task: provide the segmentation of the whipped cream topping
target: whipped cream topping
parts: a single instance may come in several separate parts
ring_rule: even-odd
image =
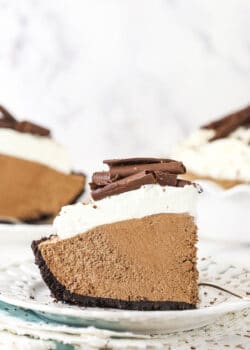
[[[26,133],[21,133],[17,131],[10,129],[0,128],[0,153],[3,154],[28,160],[40,163],[55,169],[61,172],[66,173],[70,173],[72,169],[70,159],[68,153],[65,148],[50,138],[42,136],[34,135]]]
[[[161,186],[157,184],[145,185],[136,190],[131,191],[112,196],[96,201],[92,201],[86,204],[80,203],[63,207],[59,215],[55,218],[53,226],[54,231],[60,238],[65,239],[80,233],[83,233],[97,226],[125,220],[144,217],[150,215],[161,213],[188,213],[194,217],[196,214],[196,204],[198,195],[198,191],[193,185],[189,185],[182,187]]]
[[[188,171],[201,176],[208,176],[214,178],[229,180],[236,180],[246,182],[250,181],[250,128],[239,127],[227,137],[210,142],[209,141],[215,134],[215,130],[201,129],[194,132],[189,139],[180,145],[174,152],[174,156],[184,162]]]

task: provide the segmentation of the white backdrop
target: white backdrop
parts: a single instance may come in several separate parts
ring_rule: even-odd
[[[194,128],[206,121],[250,102],[250,0],[244,0],[101,0],[0,0],[0,101],[20,117],[33,119],[52,128],[56,137],[69,147],[76,168],[90,170],[100,168],[100,160],[116,156],[147,155],[165,155],[173,145]]]

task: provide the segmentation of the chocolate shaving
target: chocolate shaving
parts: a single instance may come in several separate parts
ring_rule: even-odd
[[[0,106],[0,118],[1,116],[0,123],[0,128],[9,128],[23,133],[27,133],[40,136],[50,136],[50,130],[31,122],[27,121],[22,121],[20,122],[15,119],[10,113],[10,112],[6,110],[3,106]]]
[[[182,174],[186,172],[186,170],[184,166],[181,162],[166,160],[166,161],[157,162],[153,163],[146,163],[148,162],[142,163],[136,163],[124,164],[116,165],[110,164],[110,173],[111,177],[118,176],[119,178],[123,178],[139,172],[142,171],[159,171],[166,172],[174,174]]]
[[[158,183],[162,186],[176,186],[177,184],[177,175],[175,174],[171,174],[161,171],[154,171],[154,173],[157,183]]]
[[[173,161],[169,159],[157,158],[148,158],[143,157],[139,158],[130,158],[118,159],[104,160],[103,163],[109,165],[109,166],[118,165],[128,165],[141,164],[160,163],[172,162]]]
[[[92,177],[92,183],[93,183],[98,186],[104,186],[118,179],[120,177],[117,175],[111,176],[110,172],[106,171],[108,172],[95,172]]]
[[[215,131],[215,135],[209,140],[210,142],[219,139],[226,137],[231,133],[241,126],[245,127],[249,127],[250,123],[250,106],[247,107],[239,111],[233,113],[225,117],[218,120],[212,122],[202,127],[204,129],[212,129]]]
[[[191,185],[193,183],[190,181],[182,179],[178,179],[177,182],[176,186],[179,187],[183,187],[187,185]]]
[[[14,116],[11,115],[9,111],[5,109],[1,104],[0,107],[0,115],[3,119],[4,120],[10,122],[16,122],[16,118],[15,120]]]
[[[147,173],[146,171],[142,171],[142,172],[137,173],[117,181],[109,184],[103,187],[97,188],[96,190],[92,191],[92,198],[95,200],[99,200],[104,198],[108,196],[110,196],[137,189],[146,184],[152,184],[156,183],[156,180],[152,173]]]
[[[16,130],[23,133],[28,133],[41,136],[49,136],[50,134],[50,130],[48,129],[35,124],[28,121],[17,122],[15,129]]]
[[[131,158],[133,159],[107,160],[103,162],[109,165],[109,171],[99,172],[94,173],[90,185],[92,192],[92,196],[94,200],[99,200],[109,196],[118,194],[140,188],[142,185],[151,184],[158,184],[162,186],[170,186],[183,187],[192,183],[188,181],[177,179],[177,175],[185,173],[185,166],[180,162],[168,159],[146,158]]]
[[[3,118],[4,119],[0,119],[0,128],[8,128],[13,129],[13,122],[7,120]]]
[[[197,183],[189,181],[190,180],[178,179],[177,178],[177,182],[176,187],[184,187],[188,185],[192,185],[197,189],[198,193],[202,193],[203,191],[202,187]]]
[[[110,183],[111,182],[110,179],[110,173],[108,172],[95,172],[92,177],[92,182],[97,185],[100,186],[104,186]]]

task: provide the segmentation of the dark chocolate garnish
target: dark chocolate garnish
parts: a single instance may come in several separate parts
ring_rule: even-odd
[[[193,183],[191,181],[182,179],[178,179],[176,185],[178,187],[183,187],[187,185],[191,185]]]
[[[40,136],[50,136],[51,134],[49,129],[43,127],[31,122],[27,121],[22,121],[20,122],[15,119],[14,116],[12,116],[10,112],[6,110],[3,106],[0,105],[0,128],[8,128],[24,133],[28,133]]]
[[[184,165],[180,162],[172,161],[167,161],[169,162],[153,163],[138,164],[124,165],[111,165],[110,168],[110,172],[111,176],[118,176],[122,178],[137,173],[141,171],[164,171],[170,173],[177,174],[181,174],[185,173],[185,169]]]
[[[137,189],[146,184],[152,184],[156,183],[156,180],[153,174],[145,171],[140,172],[127,177],[108,184],[106,186],[102,187],[96,189],[91,193],[94,200],[98,200],[102,199],[106,197]]]
[[[16,120],[13,115],[11,115],[9,111],[4,107],[1,104],[0,107],[0,114],[1,118],[6,120],[7,121],[12,122],[16,122]]]
[[[154,173],[157,183],[161,185],[162,186],[177,186],[177,175],[175,174],[170,174],[166,172],[162,171],[154,171]]]
[[[47,240],[49,238],[44,238],[37,241],[32,241],[32,249],[34,253],[35,257],[35,264],[39,267],[41,275],[43,279],[47,285],[55,299],[69,304],[88,307],[114,308],[119,309],[137,310],[143,311],[166,310],[180,310],[195,309],[196,305],[184,302],[170,301],[155,301],[141,300],[143,301],[124,300],[109,298],[95,297],[77,294],[71,292],[64,287],[56,278],[52,273],[46,263],[43,257],[39,248],[39,244]]]
[[[160,163],[164,162],[164,163],[168,162],[172,162],[173,161],[169,159],[159,158],[151,158],[141,157],[139,158],[130,158],[116,159],[104,160],[103,163],[109,165],[109,166],[122,165],[144,164],[156,163]]]
[[[92,191],[91,193],[94,200],[99,200],[109,196],[118,194],[140,188],[142,185],[151,184],[159,184],[162,186],[170,186],[183,187],[190,184],[188,181],[181,181],[177,179],[177,175],[185,173],[186,170],[183,163],[173,160],[156,158],[126,158],[128,159],[106,160],[103,162],[109,166],[109,171],[99,172],[94,173],[90,185]]]
[[[112,178],[111,175],[109,171],[105,171],[107,172],[95,172],[92,177],[92,183],[98,186],[105,186],[110,183],[118,179],[119,177],[118,175],[114,175]]]
[[[50,130],[28,121],[24,121],[16,123],[15,131],[16,130],[23,133],[28,133],[41,136],[50,136]]]
[[[250,106],[247,106],[247,107],[231,114],[218,120],[212,122],[202,127],[204,129],[212,129],[215,131],[215,135],[208,141],[214,141],[218,139],[224,138],[241,126],[245,127],[249,127],[250,123]]]

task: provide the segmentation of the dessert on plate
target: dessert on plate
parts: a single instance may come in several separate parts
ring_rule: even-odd
[[[0,106],[0,166],[1,170],[0,175],[0,221],[5,222],[11,222],[15,220],[26,222],[36,222],[42,219],[53,217],[59,212],[60,208],[64,205],[73,203],[84,191],[85,180],[85,176],[81,174],[72,173],[70,161],[67,151],[52,139],[50,131],[46,128],[40,126],[28,121],[17,121],[4,107]]]
[[[250,184],[250,106],[222,118],[212,122],[202,127],[193,133],[188,140],[183,142],[174,153],[174,156],[183,161],[187,168],[186,178],[190,180],[199,179],[212,181],[219,185],[223,188],[228,189],[240,184]]]
[[[64,207],[54,221],[54,235],[32,243],[32,248],[43,279],[56,299],[60,301],[81,306],[102,307],[137,310],[157,310],[190,309],[195,308],[198,301],[196,254],[197,230],[195,220],[196,202],[199,190],[195,184],[177,177],[185,173],[185,166],[180,162],[166,159],[150,158],[132,158],[130,159],[106,160],[109,170],[94,173],[90,184],[92,197],[88,203],[79,203]]]

